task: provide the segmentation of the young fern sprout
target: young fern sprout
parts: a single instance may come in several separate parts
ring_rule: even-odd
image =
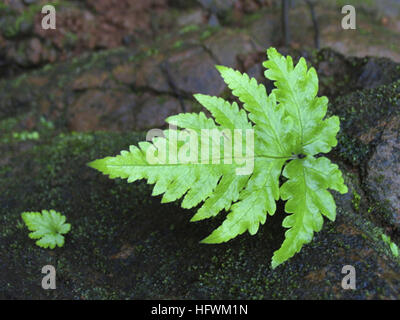
[[[69,232],[71,228],[71,224],[65,223],[66,217],[57,212],[53,210],[48,211],[44,210],[41,212],[25,212],[21,214],[23,220],[30,231],[33,231],[28,235],[32,239],[38,239],[35,244],[43,248],[48,248],[53,249],[57,246],[62,247],[64,244],[64,238],[63,234],[65,234]]]
[[[312,240],[314,232],[321,231],[323,224],[323,216],[334,222],[336,215],[336,207],[334,199],[329,189],[342,193],[348,193],[338,166],[325,157],[316,155],[328,152],[337,145],[336,136],[341,126],[338,116],[326,117],[328,101],[327,97],[318,97],[318,77],[314,68],[308,68],[304,57],[294,66],[291,56],[284,57],[273,48],[267,50],[268,60],[264,63],[266,78],[274,81],[275,89],[268,95],[264,86],[246,74],[221,66],[216,67],[224,80],[243,105],[240,109],[237,103],[230,103],[220,98],[199,94],[194,96],[211,114],[213,118],[207,118],[204,113],[183,113],[166,119],[167,123],[176,125],[180,130],[165,130],[163,137],[154,138],[152,142],[142,142],[117,156],[93,161],[88,165],[113,178],[122,178],[132,182],[145,178],[149,184],[154,184],[153,196],[163,194],[162,203],[183,199],[181,206],[188,209],[201,205],[190,221],[197,221],[214,217],[225,209],[228,213],[223,223],[201,242],[211,244],[226,242],[247,231],[252,235],[256,234],[260,226],[266,222],[268,216],[276,213],[276,200],[284,200],[286,216],[282,224],[287,229],[282,246],[272,256],[272,268],[276,267],[289,259],[301,250],[302,246]],[[246,161],[253,161],[252,171],[238,173]],[[202,133],[208,130],[221,134],[207,140]],[[231,157],[230,161],[221,161],[221,151],[227,152]],[[208,154],[200,150],[205,144]],[[287,178],[280,184],[280,176]],[[246,136],[238,134],[246,131]],[[191,148],[190,157],[186,154]]]

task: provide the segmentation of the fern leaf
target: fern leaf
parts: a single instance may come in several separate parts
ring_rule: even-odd
[[[248,75],[223,66],[218,66],[217,68],[224,80],[232,91],[232,92],[243,104],[244,109],[249,112],[249,118],[255,125],[256,135],[263,140],[261,154],[272,154],[276,157],[281,156],[286,157],[290,157],[290,151],[292,144],[293,138],[290,133],[291,132],[292,122],[290,118],[284,117],[284,109],[279,107],[274,94],[268,96],[265,88],[263,84],[258,84],[254,78],[250,79]]]
[[[245,189],[243,189],[239,196],[239,201],[232,206],[231,210],[223,224],[218,228],[208,237],[201,242],[206,243],[218,243],[225,242],[243,233],[248,230],[251,235],[256,234],[260,224],[264,224],[267,216],[267,212],[272,216],[276,210],[276,202],[279,198],[279,177],[285,160],[271,160],[259,159],[255,171],[249,180]]]
[[[225,144],[213,138],[204,143],[202,136],[198,136],[196,143],[209,148],[209,155],[206,160],[200,158],[200,150],[195,155],[194,163],[175,162],[168,159],[162,163],[158,159],[161,154],[157,154],[157,150],[167,150],[166,153],[175,147],[178,155],[184,149],[184,145],[170,145],[173,135],[183,135],[188,128],[198,133],[205,129],[217,130],[221,133],[219,137],[235,150],[235,144],[240,144],[242,149],[246,147],[243,139],[235,142],[233,130],[252,130],[252,125],[248,121],[246,112],[239,109],[236,103],[231,104],[219,98],[202,95],[196,95],[196,99],[201,103],[213,114],[218,125],[211,119],[207,119],[203,113],[197,114],[181,114],[167,118],[167,122],[185,130],[165,130],[165,137],[154,138],[153,143],[141,143],[139,147],[131,146],[129,151],[122,151],[120,155],[94,161],[88,165],[113,178],[124,178],[131,182],[141,179],[147,179],[149,184],[154,184],[153,195],[164,194],[161,202],[172,202],[184,196],[182,207],[191,208],[205,201],[191,221],[196,221],[216,216],[222,209],[229,210],[232,203],[238,200],[240,192],[246,185],[249,175],[237,175],[236,171],[240,166],[234,162],[241,162],[243,157],[233,154],[233,162],[225,165],[223,156],[226,151],[232,152],[221,147]],[[232,134],[224,137],[224,132]],[[219,147],[212,149],[213,144]]]
[[[339,118],[334,116],[324,120],[327,111],[328,99],[325,97],[317,97],[318,87],[318,77],[314,68],[308,68],[305,59],[301,58],[295,67],[292,58],[289,56],[285,58],[273,48],[267,51],[269,59],[263,64],[267,69],[265,76],[269,79],[275,81],[276,88],[273,91],[281,105],[295,122],[296,131],[297,133],[296,137],[298,148],[294,153],[301,153],[313,155],[320,153],[328,153],[337,143],[336,136],[340,128],[339,123]]]
[[[28,235],[32,239],[37,239],[36,244],[41,247],[53,249],[57,246],[62,247],[64,244],[64,238],[63,234],[65,234],[69,232],[71,228],[71,224],[65,223],[66,217],[57,212],[53,210],[48,211],[44,210],[41,212],[25,212],[21,214],[23,220],[30,231],[33,231]]]
[[[342,193],[347,193],[347,188],[344,184],[343,179],[337,165],[332,164],[327,158],[323,157],[317,159],[313,157],[308,157],[304,159],[291,161],[284,169],[283,174],[288,180],[280,187],[281,198],[287,201],[285,205],[285,211],[292,214],[284,219],[283,226],[290,229],[285,234],[285,239],[280,249],[274,253],[272,261],[272,267],[274,268],[291,257],[300,250],[303,245],[311,241],[314,232],[318,232],[321,230],[323,223],[322,215],[326,216],[329,220],[334,221],[336,216],[336,207],[335,202],[332,196],[327,190],[329,188]]]
[[[211,114],[213,118],[207,118],[204,113],[187,113],[169,117],[166,121],[177,129],[164,130],[164,136],[155,138],[150,142],[142,142],[117,156],[93,161],[90,166],[113,178],[123,178],[131,182],[145,178],[149,184],[154,184],[153,195],[163,195],[162,202],[170,202],[183,198],[182,208],[192,208],[204,202],[190,221],[197,221],[214,217],[224,210],[228,213],[223,223],[201,242],[210,244],[225,242],[247,231],[253,236],[266,221],[268,216],[276,212],[276,200],[286,200],[285,211],[290,215],[283,220],[283,227],[288,228],[281,248],[275,252],[272,261],[273,268],[292,257],[305,244],[310,242],[314,233],[321,230],[324,216],[331,220],[335,220],[336,210],[335,203],[329,189],[343,193],[347,192],[340,170],[325,157],[315,158],[316,154],[329,152],[337,144],[336,135],[340,128],[338,116],[326,118],[328,101],[326,97],[318,97],[318,79],[315,69],[309,68],[303,58],[295,67],[291,57],[284,57],[271,47],[268,51],[268,60],[263,64],[267,69],[264,76],[274,81],[276,88],[268,95],[264,86],[247,75],[223,66],[216,67],[234,95],[244,104],[241,110],[236,102],[230,103],[220,98],[199,94],[194,96]],[[280,187],[281,174],[287,179]],[[204,131],[213,134],[203,135]]]

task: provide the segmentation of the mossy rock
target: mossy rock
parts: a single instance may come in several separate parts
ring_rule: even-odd
[[[143,138],[143,134],[96,133],[92,134],[62,134],[48,141],[39,141],[29,149],[10,159],[0,169],[0,298],[13,299],[126,299],[173,298],[192,299],[284,299],[307,298],[319,299],[370,298],[399,298],[400,274],[399,261],[392,257],[388,248],[381,239],[382,231],[353,210],[352,191],[359,183],[349,174],[344,175],[351,191],[346,195],[335,195],[338,206],[338,215],[336,223],[326,222],[322,231],[291,260],[273,271],[270,266],[272,254],[282,243],[285,231],[280,225],[285,215],[280,202],[278,212],[267,220],[256,236],[243,235],[225,244],[217,245],[203,245],[198,242],[209,234],[221,221],[224,215],[213,220],[196,223],[188,222],[195,211],[180,209],[179,203],[161,204],[160,197],[151,197],[151,187],[142,182],[131,184],[121,180],[111,180],[86,166],[89,161],[116,153]],[[20,212],[53,208],[65,215],[72,228],[63,247],[52,251],[39,248],[28,236],[28,231],[21,221]],[[49,264],[55,266],[57,273],[57,289],[48,291],[41,289],[42,267]],[[357,273],[357,290],[342,290],[341,283],[344,276],[341,272],[343,265],[353,265]]]

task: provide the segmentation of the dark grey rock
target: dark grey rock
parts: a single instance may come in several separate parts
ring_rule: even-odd
[[[2,260],[0,266],[0,298],[7,299],[238,299],[400,299],[400,269],[398,261],[392,257],[389,249],[380,238],[382,231],[352,209],[352,186],[359,183],[346,173],[346,182],[350,188],[349,195],[335,195],[338,211],[336,223],[325,221],[323,230],[314,236],[313,241],[286,263],[272,271],[270,264],[272,255],[282,242],[285,230],[280,226],[284,217],[283,205],[280,201],[274,217],[269,217],[256,236],[245,234],[222,245],[203,245],[198,242],[216,228],[224,215],[215,219],[196,223],[188,222],[194,211],[179,209],[179,203],[161,204],[159,197],[151,197],[151,188],[140,182],[131,184],[120,180],[111,180],[86,166],[88,161],[116,154],[143,139],[143,135],[131,134],[98,133],[63,135],[28,150],[0,168],[0,249]],[[25,227],[21,227],[20,212],[50,208],[63,212],[72,227],[64,246],[53,251],[38,248],[28,236]],[[41,266],[53,264],[57,271],[57,290],[48,291],[41,288]],[[342,267],[350,264],[356,268],[356,290],[345,290],[340,286],[343,278]]]
[[[400,227],[400,117],[396,116],[389,120],[384,129],[381,139],[368,163],[366,180],[366,184],[370,191],[370,196],[379,201],[389,206],[389,211],[391,214],[391,221],[388,221],[399,229]]]

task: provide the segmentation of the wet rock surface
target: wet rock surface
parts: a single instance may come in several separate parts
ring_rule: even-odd
[[[279,247],[284,235],[281,223],[285,215],[281,203],[275,216],[269,218],[256,236],[244,235],[226,244],[211,246],[202,245],[198,242],[221,222],[221,218],[198,223],[188,222],[194,211],[180,209],[178,204],[161,205],[159,197],[152,198],[150,188],[143,183],[128,184],[124,181],[111,181],[86,166],[88,161],[118,152],[141,139],[144,135],[105,133],[64,135],[36,146],[27,153],[13,159],[12,165],[2,166],[0,173],[0,223],[0,245],[2,256],[0,283],[0,298],[9,298],[140,299],[156,298],[165,299],[219,299],[294,299],[298,298],[311,299],[376,298],[399,299],[399,265],[380,238],[382,230],[357,213],[353,208],[351,192],[347,195],[335,195],[338,206],[338,217],[336,223],[326,222],[322,231],[289,262],[275,270],[270,267],[271,254]],[[72,225],[63,248],[51,251],[38,248],[28,236],[20,222],[20,212],[49,206],[64,213]],[[41,266],[51,264],[57,268],[57,290],[50,292],[40,289]],[[357,290],[343,290],[341,286],[343,276],[341,272],[343,265],[353,265],[357,271]],[[346,174],[346,181],[350,188],[357,182],[346,168],[342,167]]]
[[[41,8],[49,1],[37,1],[30,3],[12,1],[0,6],[0,34],[3,40],[3,46],[6,52],[6,57],[10,64],[17,66],[28,67],[40,66],[46,63],[65,60],[88,51],[114,48],[121,45],[126,37],[137,39],[149,37],[153,38],[156,31],[151,28],[153,20],[160,20],[167,7],[167,0],[132,1],[122,0],[115,1],[103,0],[97,1],[87,0],[78,2],[70,1],[59,1],[53,2],[57,11],[57,20],[58,28],[54,30],[44,30],[41,26]]]
[[[124,45],[132,47],[153,41],[162,34],[181,28],[196,25],[207,25],[211,15],[217,22],[216,26],[220,25],[219,21],[234,11],[236,15],[255,12],[265,7],[272,7],[268,1],[251,0],[225,1],[178,1],[156,0],[141,1],[115,0],[57,1],[52,3],[57,11],[57,30],[44,30],[41,26],[42,16],[41,7],[49,2],[44,0],[30,2],[6,0],[4,4],[0,4],[0,48],[4,55],[4,60],[8,67],[4,70],[11,75],[19,73],[25,68],[36,68],[48,63],[67,60],[83,53],[114,48]]]
[[[219,96],[227,89],[215,67],[218,64],[227,65],[248,73],[272,89],[272,84],[265,81],[261,64],[265,56],[251,36],[245,33],[233,34],[231,29],[213,34],[203,42],[184,44],[179,48],[167,49],[163,52],[139,51],[123,48],[88,55],[41,69],[12,79],[0,80],[0,119],[12,116],[31,115],[31,123],[37,123],[42,116],[56,123],[56,127],[61,130],[93,131],[98,129],[112,131],[141,130],[164,126],[165,122],[157,114],[172,114],[179,110],[190,112],[194,106],[193,94],[200,93]],[[339,96],[343,96],[358,89],[367,89],[387,85],[400,78],[400,67],[387,59],[371,59],[347,58],[327,48],[317,53],[294,51],[287,52],[297,59],[303,55],[316,67],[320,76],[320,94],[333,98]],[[374,109],[374,116],[364,112],[368,117],[367,122],[358,120],[359,113],[352,112],[357,109],[361,115],[365,107],[362,94],[356,92],[353,99],[361,99],[351,105],[339,106],[348,102],[338,102],[334,113],[347,117],[351,136],[364,132],[359,128],[368,122],[367,128],[394,109],[388,107],[380,108],[383,99],[392,99],[387,105],[392,105],[398,97],[381,92],[374,99],[378,102],[367,106]],[[136,121],[143,114],[154,115],[153,119]],[[185,99],[191,101],[184,109],[180,101]],[[90,119],[94,112],[100,115],[99,119]],[[148,112],[147,108],[163,112]],[[383,75],[375,78],[371,73]]]
[[[366,184],[371,193],[370,193],[373,198],[384,203],[389,206],[388,210],[392,213],[389,222],[394,225],[397,229],[400,227],[400,145],[400,119],[398,116],[392,118],[384,125],[384,129],[380,141],[368,163],[367,170]]]
[[[146,48],[141,51],[123,48],[101,53],[96,53],[44,68],[31,74],[25,74],[14,79],[0,81],[0,117],[15,116],[28,112],[32,112],[33,122],[38,121],[39,114],[57,123],[57,127],[79,131],[106,130],[124,131],[133,129],[140,130],[163,126],[165,120],[157,115],[174,114],[177,110],[177,99],[192,99],[192,94],[199,93],[214,95],[221,95],[226,87],[215,67],[218,63],[238,68],[240,64],[239,57],[255,52],[256,48],[250,36],[244,33],[235,35],[232,30],[211,35],[203,44],[200,40],[196,43],[181,44],[180,48],[165,48],[162,53]],[[136,120],[144,114],[155,115],[154,119]],[[90,119],[96,109],[101,119]],[[184,111],[190,112],[191,102]],[[235,40],[232,44],[231,35]],[[144,110],[148,108],[154,111]],[[159,110],[163,112],[152,112]]]

